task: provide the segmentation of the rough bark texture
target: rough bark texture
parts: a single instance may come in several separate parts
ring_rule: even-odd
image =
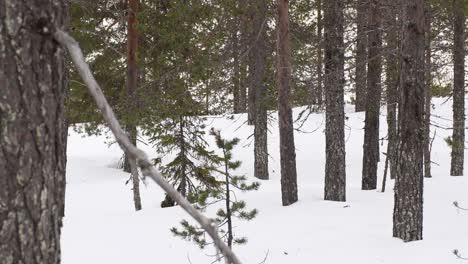
[[[277,0],[278,17],[277,30],[277,74],[278,96],[279,122],[280,144],[281,170],[281,178],[282,200],[283,205],[286,206],[294,203],[298,200],[297,187],[296,156],[295,152],[294,135],[292,115],[291,104],[291,53],[289,29],[289,13],[288,0]]]
[[[325,78],[324,82],[326,105],[326,160],[325,183],[325,191],[324,196],[325,200],[342,201],[346,201],[346,183],[345,160],[344,121],[344,52],[343,25],[344,21],[343,8],[344,3],[340,0],[328,0],[324,2],[324,40],[327,45],[325,45]]]
[[[425,31],[424,22],[424,0],[403,1],[403,26],[401,70],[401,88],[399,110],[399,144],[398,155],[399,159],[395,185],[395,195],[393,221],[393,236],[408,241],[421,240],[423,224],[423,151],[424,101],[424,35]]]
[[[366,87],[367,45],[367,12],[368,0],[357,0],[357,16],[356,20],[357,28],[356,56],[355,78],[356,86],[356,97],[355,108],[356,112],[363,111],[366,109]]]
[[[255,94],[254,142],[255,170],[254,174],[256,178],[266,180],[269,178],[268,167],[268,158],[267,135],[268,131],[267,122],[266,91],[266,87],[267,39],[267,31],[266,33],[267,24],[266,20],[268,7],[268,3],[262,0],[252,2],[256,14],[253,21],[253,26],[256,37],[251,50],[254,60],[251,71],[252,84]]]
[[[464,67],[465,59],[464,40],[465,22],[463,0],[453,0],[454,30],[454,43],[453,48],[454,74],[453,97],[453,128],[452,142],[451,165],[451,176],[463,176],[465,128],[465,93],[464,88],[465,84],[464,79]]]
[[[399,77],[399,67],[398,63],[399,49],[398,31],[400,27],[398,26],[397,17],[399,6],[395,3],[393,4],[388,4],[385,10],[385,24],[386,32],[385,39],[387,44],[386,55],[386,85],[387,107],[387,116],[388,138],[387,156],[390,173],[390,178],[394,180],[397,169],[396,149],[397,151],[397,122],[396,118],[397,114],[398,95]]]
[[[425,67],[425,96],[424,129],[424,176],[428,178],[432,177],[431,172],[431,146],[430,129],[431,107],[431,99],[432,95],[431,91],[432,81],[432,63],[431,40],[431,24],[432,12],[431,8],[428,3],[426,3],[425,14]]]
[[[379,120],[381,93],[382,54],[382,39],[381,32],[382,16],[380,0],[369,0],[368,28],[368,58],[367,87],[365,122],[365,130],[363,150],[362,185],[362,190],[372,190],[377,188],[377,171],[379,159]]]
[[[128,0],[127,31],[127,70],[126,91],[129,98],[129,104],[130,113],[133,113],[137,107],[136,92],[138,80],[137,51],[138,45],[137,22],[137,16],[139,5],[139,0]],[[136,211],[141,210],[141,201],[139,187],[138,170],[131,164],[136,164],[136,160],[132,160],[125,154],[124,171],[131,173],[133,185],[134,204]],[[137,129],[135,123],[130,120],[135,118],[131,117],[127,124],[127,132],[133,144],[136,145],[137,141]]]
[[[60,264],[60,237],[64,207],[67,128],[64,105],[67,82],[64,58],[65,54],[51,34],[57,28],[63,28],[67,23],[68,7],[65,1],[0,1],[0,159],[0,263],[5,264]]]

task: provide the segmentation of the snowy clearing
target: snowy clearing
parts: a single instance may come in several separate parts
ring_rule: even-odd
[[[450,159],[450,149],[444,140],[452,131],[433,126],[431,136],[436,132],[432,153],[433,165],[433,179],[425,179],[424,198],[424,241],[405,243],[392,237],[393,181],[388,182],[386,191],[360,191],[364,113],[353,113],[349,105],[346,126],[347,202],[343,203],[323,201],[323,189],[325,156],[324,113],[313,113],[301,129],[312,133],[295,132],[299,193],[299,202],[289,207],[282,207],[280,190],[278,129],[276,121],[271,121],[269,138],[270,166],[270,181],[262,181],[259,191],[236,195],[247,201],[247,207],[259,209],[259,215],[250,222],[235,221],[235,232],[248,238],[247,245],[234,246],[235,251],[245,263],[261,263],[267,254],[266,263],[274,264],[293,263],[297,264],[316,263],[338,264],[345,263],[373,264],[380,263],[432,263],[437,264],[466,263],[453,256],[452,249],[458,249],[468,257],[468,212],[460,211],[453,206],[453,201],[459,201],[461,205],[468,205],[468,177],[449,177]],[[173,236],[169,229],[188,217],[180,208],[161,209],[159,205],[164,195],[156,185],[148,181],[146,186],[142,186],[142,196],[143,210],[137,213],[133,208],[131,185],[124,185],[130,175],[114,168],[122,154],[117,145],[108,146],[109,139],[103,137],[85,137],[70,130],[68,146],[66,209],[62,234],[63,264],[124,263],[151,264],[160,263],[210,263],[215,259],[210,255],[215,253],[212,246],[201,252],[194,244]],[[212,117],[207,120],[207,129],[214,127],[221,130],[225,138],[239,137],[242,141],[234,152],[234,158],[243,162],[237,174],[244,174],[253,180],[253,143],[248,138],[254,129],[244,124],[246,115],[235,115],[233,120],[222,117]],[[432,122],[440,127],[450,127],[452,117],[451,100],[435,98]],[[380,137],[386,137],[386,122],[384,107],[381,116]],[[385,155],[381,155],[379,182],[380,189]],[[139,145],[153,157],[157,154],[149,146]],[[386,142],[382,143],[380,152],[386,152]],[[301,109],[294,109],[296,118]],[[206,213],[213,214],[214,208]]]

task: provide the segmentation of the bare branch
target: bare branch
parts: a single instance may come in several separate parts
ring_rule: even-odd
[[[103,115],[104,119],[113,133],[119,145],[126,154],[137,160],[137,164],[140,168],[143,175],[149,177],[154,181],[175,201],[192,217],[196,220],[211,237],[215,245],[226,258],[233,264],[240,264],[241,262],[231,249],[222,241],[217,232],[214,224],[211,219],[207,218],[191,205],[172,185],[165,181],[161,174],[153,167],[145,152],[139,149],[130,142],[126,134],[120,125],[113,111],[107,101],[100,87],[94,77],[88,65],[85,61],[82,51],[77,42],[65,32],[58,30],[54,34],[55,39],[62,45],[68,49],[72,60],[79,74],[87,86],[89,91]]]

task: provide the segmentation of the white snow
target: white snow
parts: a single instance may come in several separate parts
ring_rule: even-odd
[[[352,106],[347,106],[346,138],[347,186],[347,203],[323,201],[324,166],[325,162],[324,113],[312,114],[301,129],[312,133],[295,132],[299,191],[299,202],[289,207],[281,207],[279,164],[278,129],[276,121],[271,122],[269,138],[270,164],[270,180],[261,182],[260,191],[237,195],[247,201],[248,208],[259,208],[258,217],[249,222],[235,221],[235,232],[248,237],[248,244],[233,247],[244,263],[260,263],[268,255],[265,263],[276,264],[293,263],[297,264],[320,263],[334,264],[351,263],[367,264],[388,263],[412,263],[437,264],[466,263],[453,256],[452,249],[458,249],[468,257],[468,211],[460,211],[452,205],[452,201],[459,201],[461,205],[468,206],[468,177],[449,177],[450,150],[444,140],[452,131],[434,127],[437,131],[433,149],[433,178],[425,180],[424,199],[424,241],[406,243],[392,237],[393,181],[388,182],[386,192],[360,191],[364,113],[352,113]],[[108,147],[106,137],[84,137],[70,130],[68,148],[66,207],[62,237],[63,264],[70,264],[126,264],[183,263],[204,264],[213,262],[214,249],[210,246],[202,252],[192,243],[173,236],[169,230],[183,219],[189,219],[180,208],[160,209],[159,204],[164,195],[156,185],[149,181],[142,189],[143,211],[135,212],[133,208],[131,186],[124,184],[129,175],[113,167],[122,155],[116,144]],[[234,119],[214,117],[207,121],[208,127],[220,128],[225,138],[239,137],[242,141],[234,152],[234,158],[244,162],[238,172],[253,180],[253,145],[249,136],[254,130],[244,124],[246,116],[236,115]],[[433,122],[441,126],[451,127],[451,100],[434,99],[434,113]],[[381,137],[386,136],[385,106],[381,118]],[[380,163],[379,190],[383,173],[384,155]],[[155,156],[156,152],[148,146],[142,146],[149,154]],[[387,151],[384,141],[380,151]],[[296,117],[301,109],[295,109]]]

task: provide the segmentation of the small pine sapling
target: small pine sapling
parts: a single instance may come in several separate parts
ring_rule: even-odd
[[[218,149],[221,150],[221,155],[215,158],[211,169],[218,179],[220,183],[219,188],[207,189],[199,193],[196,206],[199,210],[203,210],[212,205],[222,202],[224,202],[224,206],[218,209],[216,216],[212,222],[217,225],[219,231],[230,248],[234,244],[245,244],[248,240],[244,237],[235,237],[233,230],[233,219],[252,220],[257,214],[257,209],[247,210],[245,201],[235,199],[235,194],[234,190],[247,191],[256,190],[260,187],[258,182],[248,183],[245,176],[236,176],[231,173],[240,167],[241,161],[232,161],[232,151],[235,145],[239,143],[238,137],[231,140],[223,139],[219,131],[212,129],[210,135],[214,136]],[[171,230],[173,234],[187,240],[195,242],[201,249],[210,244],[205,240],[206,234],[202,228],[194,226],[183,220],[181,223],[181,229],[173,227]]]

